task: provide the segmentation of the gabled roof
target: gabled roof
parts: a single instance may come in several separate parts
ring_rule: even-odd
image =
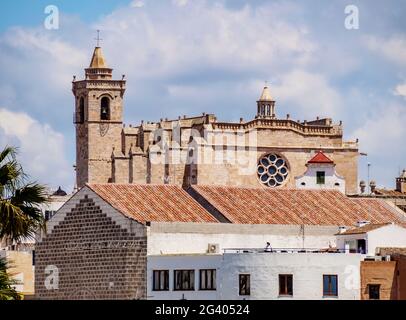
[[[113,207],[126,216],[135,220],[141,223],[146,223],[147,221],[166,222],[218,222],[216,219],[191,197],[186,192],[181,186],[169,185],[148,185],[126,184],[87,184],[87,186]]]
[[[369,232],[380,228],[391,224],[389,223],[385,223],[381,224],[367,224],[361,227],[358,227],[347,230],[344,232],[337,234],[338,235],[348,235],[361,234],[365,234]]]
[[[87,186],[113,207],[126,216],[144,224],[149,221],[162,222],[197,222],[205,223],[228,222],[238,224],[328,225],[335,226],[353,226],[359,221],[369,221],[374,224],[382,224],[392,222],[405,225],[405,216],[398,210],[380,199],[349,198],[337,190],[276,189],[259,187],[206,186],[202,185],[192,186],[186,191],[180,186],[173,185],[127,184],[88,184]]]
[[[329,158],[321,151],[318,151],[314,157],[307,162],[309,164],[329,164],[333,164],[334,162]]]
[[[356,199],[350,198],[336,190],[313,190],[274,188],[253,188],[241,187],[197,185],[190,187],[207,202],[204,208],[213,207],[232,223],[241,224],[292,224],[350,226],[354,225],[359,221],[369,221],[373,223],[382,223],[395,222],[400,224],[405,222],[406,217],[399,211],[380,199]]]

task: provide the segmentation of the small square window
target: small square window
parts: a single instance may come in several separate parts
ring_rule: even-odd
[[[239,277],[239,295],[242,296],[246,295],[250,295],[250,275],[248,274],[240,274]]]
[[[174,273],[174,290],[177,291],[192,291],[194,290],[195,282],[195,278],[194,280],[195,275],[195,271],[193,270],[175,270]]]
[[[293,296],[293,275],[287,274],[280,274],[279,277],[279,295],[292,296]]]
[[[323,296],[338,296],[338,279],[337,275],[323,275]]]
[[[153,273],[153,291],[168,291],[169,289],[169,270],[154,270]]]
[[[368,289],[369,299],[372,300],[380,300],[380,285],[374,284],[370,284],[368,285]]]
[[[202,269],[204,270],[200,270],[200,284],[199,289],[202,290],[216,290],[216,270],[214,269]]]
[[[316,183],[319,184],[325,184],[325,172],[323,171],[317,171],[316,174],[316,181],[317,179]]]

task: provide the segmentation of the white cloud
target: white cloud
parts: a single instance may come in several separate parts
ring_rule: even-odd
[[[315,59],[313,54],[317,46],[310,38],[309,34],[305,27],[301,25],[293,26],[277,18],[277,13],[270,4],[256,9],[248,5],[236,10],[231,10],[220,4],[210,4],[199,0],[189,4],[187,14],[175,6],[155,11],[140,11],[134,12],[123,9],[113,13],[101,22],[100,28],[108,33],[104,45],[110,61],[119,61],[126,66],[127,72],[133,71],[134,76],[138,78],[155,77],[166,77],[187,72],[199,72],[199,70],[210,68],[219,72],[233,71],[256,72],[275,72],[288,61],[294,61],[293,65],[303,65]]]
[[[359,138],[361,148],[369,153],[377,155],[382,154],[393,155],[398,151],[403,152],[404,138],[406,135],[406,107],[401,105],[391,105],[381,109],[370,118],[366,119],[363,126],[354,131],[352,135],[354,139]]]
[[[177,5],[175,6],[181,6],[179,7],[186,6],[188,4],[188,0],[172,0],[173,4]]]
[[[130,6],[136,8],[140,8],[144,7],[145,3],[143,1],[137,0],[135,0],[131,2]]]
[[[54,188],[59,185],[72,187],[71,183],[73,172],[72,168],[68,163],[66,159],[64,138],[62,134],[53,130],[48,124],[42,124],[38,122],[25,113],[10,111],[4,108],[0,108],[0,145],[2,149],[6,145],[10,145],[19,147],[19,157],[22,162],[24,170],[34,179],[41,183],[47,184]]]
[[[366,44],[369,49],[380,54],[389,60],[402,65],[406,65],[406,38],[404,34],[399,34],[388,38],[382,38],[374,36],[368,36],[364,39]]]
[[[402,96],[406,98],[406,83],[402,83],[404,84],[400,84],[396,86],[394,94],[398,96]]]
[[[328,81],[324,75],[316,73],[312,73],[301,70],[296,70],[282,76],[279,84],[271,84],[271,88],[276,100],[280,100],[287,104],[293,104],[299,108],[298,112],[307,115],[309,118],[318,116],[323,117],[333,117],[339,113],[340,106],[342,105],[340,94],[328,83]]]

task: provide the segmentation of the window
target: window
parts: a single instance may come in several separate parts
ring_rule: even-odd
[[[316,183],[319,184],[325,184],[325,172],[323,171],[317,171],[316,176],[317,174],[317,179]]]
[[[372,300],[379,300],[380,298],[380,285],[373,284],[369,284],[368,287],[369,299]]]
[[[108,97],[103,97],[101,100],[101,120],[110,120],[110,101]]]
[[[209,269],[205,270],[200,270],[200,287],[199,285],[200,290],[216,290],[216,270],[214,269]]]
[[[84,99],[85,98],[81,97],[79,103],[79,123],[83,123],[84,121]]]
[[[175,283],[174,288],[174,290],[180,291],[181,290],[185,291],[188,290],[194,290],[194,270],[175,270],[174,273],[175,277],[174,278]]]
[[[169,289],[169,271],[167,270],[154,270],[153,273],[153,291],[168,291]]]
[[[239,277],[239,295],[250,295],[250,275],[248,274],[240,274]]]
[[[258,162],[257,167],[257,175],[261,183],[269,187],[277,187],[283,185],[287,179],[289,174],[288,164],[280,155],[274,154],[269,154],[261,157]]]
[[[56,212],[56,211],[45,210],[45,221],[47,221],[51,219],[54,215]]]
[[[280,276],[279,274],[279,295],[285,295],[292,296],[293,294],[293,275],[286,275],[281,274]]]
[[[323,275],[323,296],[338,296],[338,279],[337,275]]]

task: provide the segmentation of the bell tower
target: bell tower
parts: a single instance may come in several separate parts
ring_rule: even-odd
[[[257,102],[257,118],[276,118],[275,113],[275,100],[272,98],[268,85],[266,84],[263,89],[262,93],[258,101]]]
[[[75,99],[74,123],[76,131],[76,182],[78,189],[87,183],[106,183],[110,182],[112,169],[111,162],[111,157],[113,150],[121,150],[121,135],[123,120],[123,99],[126,81],[125,82],[124,77],[120,80],[112,80],[112,69],[108,67],[102,53],[101,47],[96,46],[89,67],[85,69],[85,79],[76,81],[75,76],[72,83],[72,89]]]

